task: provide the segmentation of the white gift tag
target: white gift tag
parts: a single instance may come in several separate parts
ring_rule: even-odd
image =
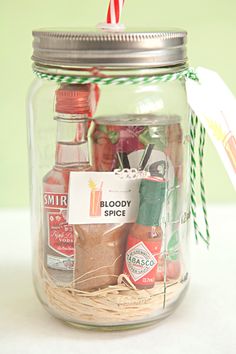
[[[139,202],[139,187],[141,179],[149,175],[150,174],[144,171],[130,174],[130,170],[126,173],[124,169],[123,172],[71,172],[70,175],[68,202],[68,220],[69,224],[88,224],[111,223],[119,223],[134,222],[137,217]]]
[[[187,93],[189,105],[198,117],[208,133],[220,156],[227,172],[236,190],[236,99],[219,75],[215,72],[208,69],[199,67],[196,70],[199,82],[187,79],[186,84]]]

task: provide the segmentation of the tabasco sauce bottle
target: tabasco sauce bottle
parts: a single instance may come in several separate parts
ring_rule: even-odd
[[[166,183],[163,178],[155,177],[151,177],[142,180],[140,186],[140,202],[138,216],[130,231],[127,241],[124,268],[124,273],[128,275],[133,284],[139,289],[146,288],[151,288],[154,286],[157,269],[158,260],[162,243],[162,229],[160,225],[160,220],[162,212],[163,202],[165,198]]]
[[[43,197],[44,217],[43,221],[44,239],[44,260],[45,266],[48,272],[57,283],[66,283],[72,281],[74,262],[74,234],[73,227],[67,223],[68,190],[70,171],[85,171],[91,169],[91,164],[89,160],[87,133],[89,122],[88,118],[92,116],[96,100],[96,96],[94,92],[95,85],[76,85],[63,85],[56,91],[55,104],[55,119],[57,122],[57,135],[56,144],[55,163],[51,170],[47,173],[43,179]]]

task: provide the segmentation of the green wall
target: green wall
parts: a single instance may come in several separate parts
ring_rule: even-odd
[[[1,187],[0,200],[0,207],[23,207],[29,204],[28,189],[28,173],[25,110],[25,101],[28,87],[33,77],[31,70],[31,29],[46,27],[74,27],[93,26],[105,20],[108,0],[70,0],[66,1],[44,0],[0,0],[0,60],[1,74],[0,97],[1,134],[0,145],[0,183]],[[236,74],[235,70],[236,50],[236,0],[230,0],[197,0],[162,1],[154,0],[126,0],[125,10],[123,14],[123,22],[131,27],[146,26],[153,28],[164,27],[178,27],[186,29],[189,34],[188,52],[191,66],[201,65],[216,70],[224,79],[236,96]],[[207,150],[205,162],[205,176],[208,201],[213,202],[236,202],[235,193],[225,172],[223,166],[210,142],[207,140]]]

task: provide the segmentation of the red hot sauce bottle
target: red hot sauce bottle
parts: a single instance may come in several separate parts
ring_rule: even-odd
[[[94,85],[62,85],[56,92],[56,100],[55,104],[57,127],[57,138],[56,145],[55,164],[51,170],[47,173],[43,179],[43,194],[44,216],[43,222],[44,236],[44,260],[47,271],[57,283],[63,284],[72,281],[73,277],[74,259],[74,234],[73,227],[67,223],[67,211],[69,176],[71,171],[84,171],[92,169],[89,159],[87,133],[89,123],[88,119],[92,114],[92,110],[94,106]]]
[[[128,236],[126,250],[124,268],[124,273],[128,275],[133,284],[139,289],[147,288],[151,288],[154,286],[157,269],[158,261],[162,243],[162,237],[163,233],[160,224],[160,219],[162,212],[163,202],[165,197],[166,183],[164,179],[156,177],[150,177],[141,181],[140,188],[140,199],[139,210],[137,220],[133,225]]]

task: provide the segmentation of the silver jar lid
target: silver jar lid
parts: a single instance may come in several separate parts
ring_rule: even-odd
[[[33,31],[33,53],[32,60],[39,65],[66,67],[82,67],[86,66],[115,67],[121,68],[128,67],[161,67],[179,65],[185,64],[187,60],[186,53],[186,42],[187,32],[179,30],[169,30],[148,32],[144,31],[100,31],[89,32],[72,30],[65,30],[43,29]]]

